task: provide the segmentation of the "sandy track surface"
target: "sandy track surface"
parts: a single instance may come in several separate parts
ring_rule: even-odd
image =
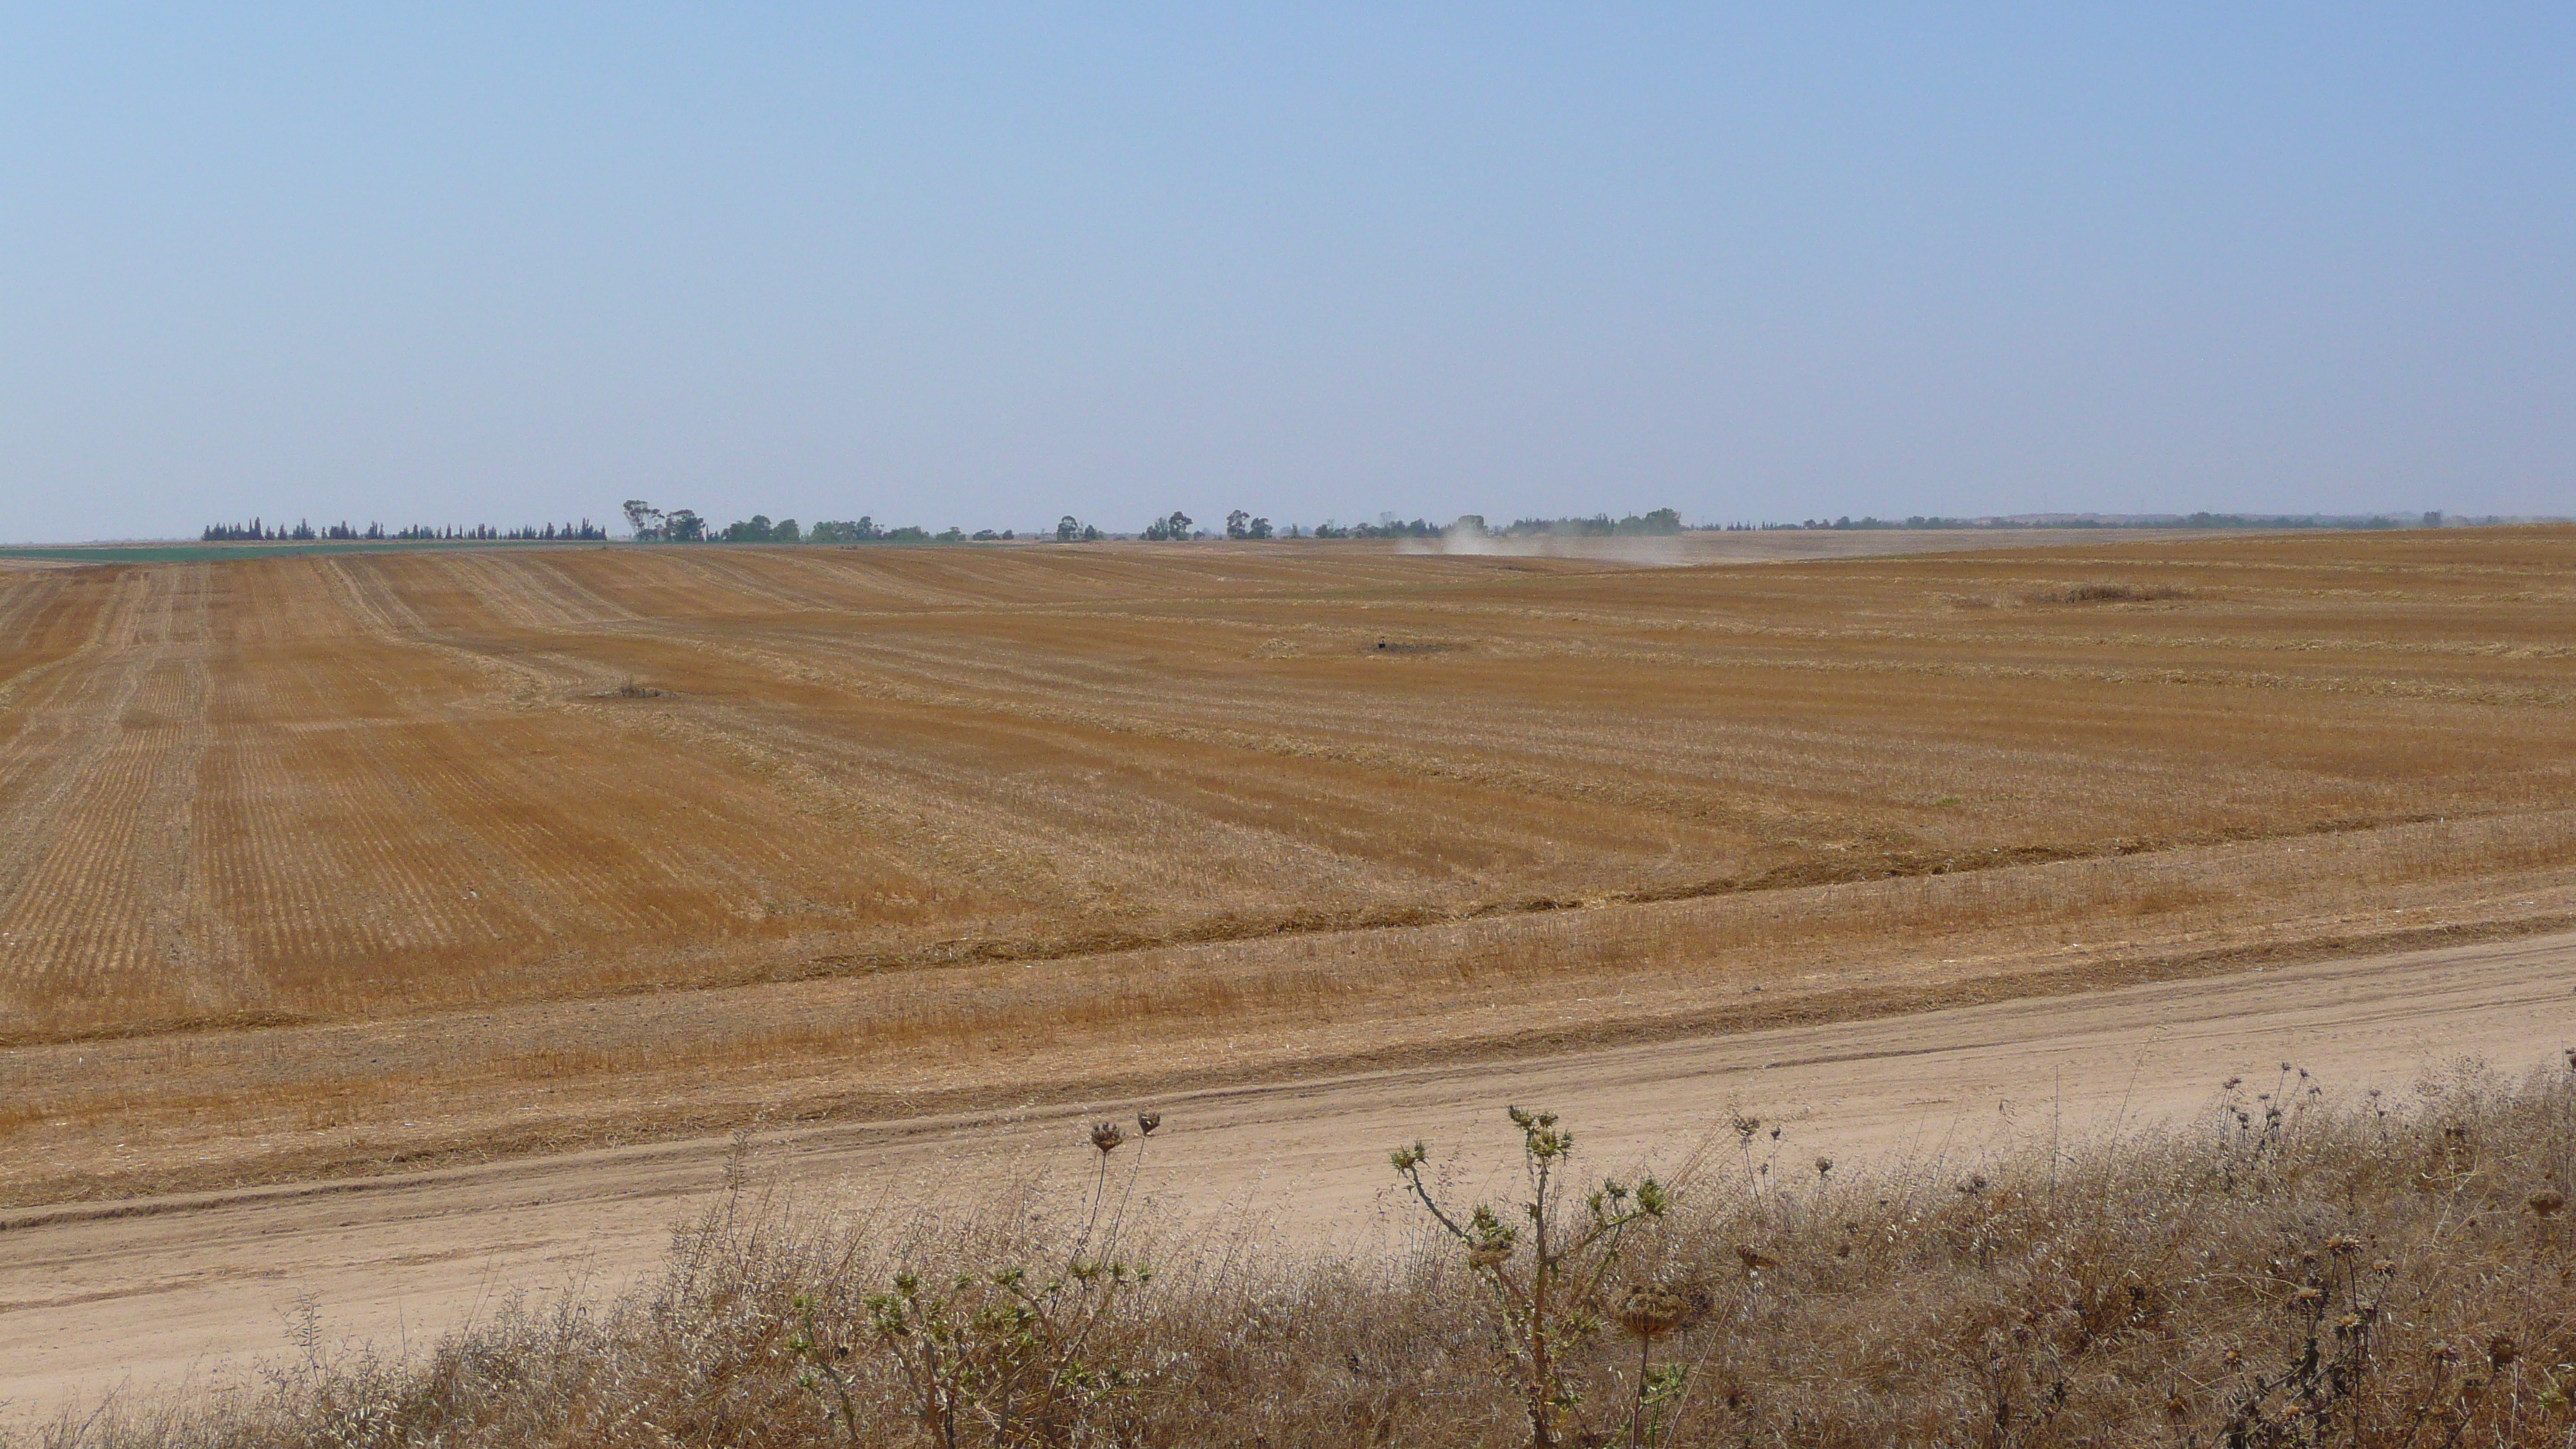
[[[1898,1151],[1974,1154],[2056,1131],[2075,1141],[2122,1121],[2169,1121],[2203,1107],[2231,1072],[2264,1086],[2283,1061],[2296,1061],[2339,1090],[2401,1089],[2466,1057],[2512,1072],[2555,1059],[2576,1037],[2576,935],[2561,935],[1998,1004],[1866,1022],[1749,1033],[1536,1059],[1247,1086],[1167,1098],[1149,1179],[1185,1208],[1263,1208],[1290,1240],[1317,1243],[1374,1230],[1386,1201],[1385,1149],[1413,1138],[1492,1149],[1504,1103],[1551,1105],[1580,1127],[1596,1170],[1683,1153],[1712,1123],[1740,1109],[1786,1125],[1784,1164],[1828,1150],[1847,1163]],[[141,1389],[224,1374],[285,1350],[285,1315],[309,1294],[334,1339],[418,1346],[509,1292],[607,1291],[654,1268],[679,1218],[719,1186],[731,1143],[718,1139],[250,1192],[20,1211],[0,1218],[0,1398],[17,1418],[126,1383]],[[904,1200],[936,1174],[999,1175],[1051,1162],[1082,1167],[1081,1125],[1094,1110],[1053,1109],[840,1125],[758,1138],[752,1170],[801,1200]]]

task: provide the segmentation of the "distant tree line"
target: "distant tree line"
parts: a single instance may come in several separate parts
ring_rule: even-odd
[[[208,525],[201,533],[201,542],[408,541],[495,540],[524,541],[606,541],[607,531],[584,518],[582,522],[525,526],[503,529],[486,524],[440,527],[413,525],[391,530],[373,521],[361,529],[342,521],[317,529],[306,521],[270,527],[257,517],[246,523]]]
[[[1686,528],[1677,510],[1665,508],[1614,518],[1604,513],[1586,517],[1520,519],[1500,530],[1490,529],[1482,515],[1467,515],[1448,525],[1382,513],[1376,522],[1343,524],[1328,519],[1309,530],[1236,508],[1227,513],[1220,533],[1200,528],[1188,512],[1177,509],[1149,519],[1133,537],[1158,542],[1222,538],[1235,541],[1294,539],[1429,539],[1462,529],[1488,536],[1546,534],[1613,536],[1675,534]],[[865,515],[854,521],[821,521],[805,527],[793,519],[773,520],[763,513],[717,528],[692,509],[663,510],[643,500],[627,500],[622,508],[635,540],[649,542],[709,542],[779,544],[942,543],[1006,541],[1020,537],[1012,530],[967,532],[955,526],[935,533],[917,525],[886,526]],[[1095,524],[1068,513],[1059,518],[1051,537],[1058,543],[1096,542],[1113,536]]]
[[[662,510],[643,500],[627,500],[621,507],[636,541],[660,543],[856,544],[865,543],[951,543],[1016,540],[1015,531],[982,529],[972,534],[953,526],[937,533],[915,525],[885,526],[866,515],[854,520],[819,520],[808,527],[791,518],[774,521],[763,513],[715,528],[693,509]]]
[[[1830,520],[1808,519],[1797,523],[1729,524],[1730,529],[1792,530],[1957,529],[2004,530],[2163,528],[2219,529],[2236,528],[2310,528],[2387,529],[2442,526],[2445,516],[2436,510],[2414,517],[2387,514],[2353,515],[2222,514],[2203,511],[2186,514],[2092,515],[2044,515],[1976,518],[1914,515],[1899,519],[1842,516]]]
[[[1668,535],[1681,533],[1686,527],[1676,509],[1658,508],[1641,515],[1633,514],[1614,519],[1605,513],[1587,517],[1523,518],[1497,529],[1482,514],[1464,514],[1446,526],[1421,518],[1405,521],[1384,513],[1376,523],[1340,524],[1329,520],[1313,528],[1311,537],[1327,539],[1432,538],[1461,533],[1479,537]],[[1298,537],[1302,534],[1292,526],[1283,536]]]
[[[1328,519],[1314,527],[1311,536],[1318,539],[1389,538],[1428,538],[1440,536],[1447,531],[1443,526],[1418,518],[1408,522],[1383,515],[1379,522],[1342,525]]]
[[[1381,514],[1375,523],[1342,524],[1328,519],[1309,530],[1236,509],[1227,514],[1221,534],[1198,529],[1192,516],[1177,509],[1149,520],[1136,536],[1148,541],[1316,539],[1426,539],[1458,531],[1490,537],[1546,535],[1600,537],[1679,534],[1688,527],[1674,508],[1657,508],[1638,515],[1545,518],[1525,517],[1496,529],[1481,515],[1466,514],[1448,525]],[[1870,516],[1722,525],[1726,531],[1911,529],[2320,528],[2375,529],[2442,526],[2447,518],[2439,511],[2408,515],[2243,514],[2203,512],[2185,514],[1988,516],[1910,515],[1899,520]],[[883,526],[869,516],[803,524],[759,514],[718,527],[690,508],[664,511],[642,500],[626,500],[622,510],[634,538],[641,542],[794,544],[945,543],[1014,541],[1015,531],[951,527],[935,533],[918,525]],[[607,531],[589,521],[516,527],[412,525],[390,530],[383,524],[269,525],[256,516],[246,523],[209,524],[200,535],[205,542],[400,541],[606,541]],[[1097,542],[1113,535],[1069,513],[1060,518],[1051,535],[1056,543]]]
[[[1561,535],[1589,537],[1674,535],[1683,532],[1685,527],[1677,510],[1670,508],[1658,508],[1641,515],[1633,514],[1614,519],[1604,513],[1586,517],[1567,517],[1550,519],[1520,518],[1500,532],[1505,536]],[[1458,526],[1484,530],[1484,519],[1470,515],[1461,519]]]
[[[1175,510],[1169,514],[1149,521],[1139,536],[1150,541],[1182,541],[1216,536],[1202,531],[1194,531],[1195,521],[1183,511]],[[1278,535],[1267,517],[1255,517],[1246,510],[1234,509],[1227,515],[1222,537],[1233,540],[1268,540]],[[1064,529],[1059,524],[1059,537],[1064,537]]]
[[[820,521],[805,527],[792,518],[774,521],[764,514],[715,528],[693,509],[662,510],[643,500],[627,500],[622,509],[635,539],[646,542],[714,542],[784,544],[940,543],[1012,541],[1021,537],[1015,531],[983,529],[970,534],[956,526],[934,533],[918,525],[886,526],[865,515],[854,521]],[[1134,537],[1157,542],[1217,538],[1241,541],[1268,541],[1272,539],[1438,537],[1444,527],[1419,519],[1406,523],[1385,515],[1378,524],[1337,525],[1328,521],[1309,532],[1293,524],[1283,528],[1242,508],[1229,511],[1220,534],[1199,529],[1190,514],[1177,509],[1149,520]],[[1074,514],[1061,515],[1050,536],[1059,543],[1099,542],[1114,536]]]

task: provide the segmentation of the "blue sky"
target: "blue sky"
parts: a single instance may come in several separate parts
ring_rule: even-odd
[[[1123,530],[1176,506],[1207,520],[1236,505],[1285,520],[1679,509],[1696,519],[2088,509],[2576,511],[2576,11],[2562,6],[1396,7],[1298,7],[8,6],[0,28],[0,537],[166,536],[242,515],[504,524],[608,516],[630,495],[708,512],[1028,528],[1070,511]]]

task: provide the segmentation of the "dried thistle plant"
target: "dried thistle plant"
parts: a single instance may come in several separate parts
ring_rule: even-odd
[[[1566,1207],[1567,1161],[1575,1147],[1574,1133],[1559,1126],[1555,1113],[1507,1108],[1509,1120],[1522,1134],[1521,1155],[1527,1194],[1515,1214],[1527,1225],[1529,1253],[1520,1256],[1523,1228],[1509,1226],[1492,1206],[1480,1203],[1462,1220],[1442,1205],[1423,1177],[1430,1150],[1420,1141],[1389,1154],[1393,1168],[1439,1229],[1465,1249],[1468,1266],[1484,1290],[1494,1336],[1529,1424],[1531,1449],[1557,1449],[1570,1431],[1587,1442],[1601,1442],[1580,1422],[1584,1397],[1566,1358],[1600,1332],[1598,1306],[1602,1283],[1620,1261],[1626,1237],[1639,1225],[1660,1222],[1672,1208],[1665,1188],[1649,1175],[1632,1188],[1612,1178],[1585,1195],[1579,1215]]]
[[[1662,1406],[1679,1395],[1687,1380],[1687,1368],[1671,1363],[1659,1370],[1650,1362],[1655,1341],[1694,1325],[1705,1318],[1713,1305],[1710,1295],[1701,1289],[1650,1283],[1632,1286],[1618,1303],[1613,1315],[1621,1330],[1637,1343],[1638,1357],[1629,1427],[1629,1449],[1642,1449],[1656,1438]]]

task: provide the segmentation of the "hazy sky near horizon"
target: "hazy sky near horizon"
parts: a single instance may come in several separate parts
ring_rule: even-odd
[[[2576,6],[1397,6],[7,6],[0,21],[0,538],[169,537],[226,518],[509,524],[611,516],[630,495],[705,512],[1029,528],[1069,511],[1122,531],[1177,506],[1206,521],[1236,506],[1285,520],[1681,509],[1692,520],[2086,509],[2576,511]]]

